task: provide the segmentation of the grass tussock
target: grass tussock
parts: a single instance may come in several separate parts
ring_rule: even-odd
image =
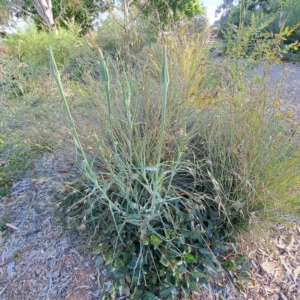
[[[228,249],[224,245],[233,230],[259,217],[279,216],[282,212],[291,213],[300,208],[295,191],[285,189],[295,185],[299,173],[297,145],[282,143],[282,136],[289,138],[288,128],[276,118],[274,110],[268,108],[268,90],[263,77],[259,83],[251,84],[251,75],[243,66],[231,61],[223,63],[227,82],[220,75],[219,92],[213,95],[216,99],[213,105],[191,106],[190,97],[202,97],[190,89],[196,86],[201,90],[208,86],[204,76],[211,73],[209,61],[199,55],[197,60],[192,50],[196,45],[191,44],[180,49],[177,53],[186,53],[180,59],[167,65],[167,56],[165,47],[159,75],[154,50],[143,63],[137,63],[132,71],[125,66],[108,58],[106,62],[101,51],[99,58],[99,80],[86,76],[90,104],[94,109],[92,121],[81,127],[77,126],[64,93],[59,74],[52,56],[51,69],[64,101],[69,117],[82,171],[87,181],[83,184],[85,193],[70,205],[68,212],[79,214],[99,232],[106,230],[106,234],[100,234],[97,252],[103,255],[98,257],[105,260],[106,269],[116,278],[112,294],[124,294],[135,299],[142,297],[176,297],[180,294],[188,296],[190,291],[197,290],[197,283],[210,284],[225,270],[235,277],[243,278],[248,265],[235,258],[232,262],[225,259]],[[292,173],[283,184],[274,171],[275,164],[277,172]],[[173,40],[170,49],[170,60],[176,53],[172,47],[181,43]],[[289,193],[289,206],[281,199]],[[206,40],[200,40],[204,54]]]
[[[27,123],[26,144],[40,149],[63,152],[75,158],[82,175],[69,182],[59,196],[58,211],[69,226],[92,231],[89,240],[97,257],[97,265],[103,264],[114,279],[111,296],[125,295],[132,299],[147,299],[189,297],[192,291],[198,291],[199,284],[223,287],[222,275],[229,281],[241,283],[250,264],[233,248],[235,231],[253,222],[279,220],[292,215],[299,215],[299,133],[298,125],[276,116],[276,100],[265,76],[254,75],[253,62],[239,60],[240,43],[233,56],[219,60],[210,58],[207,32],[202,34],[181,34],[162,37],[160,42],[146,43],[125,62],[113,53],[113,46],[103,53],[84,45],[81,52],[62,59],[56,50],[64,46],[57,39],[51,57],[50,69],[58,90],[48,72],[38,66],[48,52],[42,52],[42,59],[37,64],[25,56],[16,56],[5,67],[5,80],[1,86],[4,92],[1,104],[13,119],[3,116],[1,130],[6,134],[11,131],[10,122],[18,125],[13,137],[21,139]],[[274,62],[278,41],[269,41],[263,50],[272,49],[267,55],[268,61]],[[13,64],[22,58],[21,75],[17,75]],[[15,48],[13,43],[6,46],[13,52]],[[262,49],[260,43],[256,50]],[[264,52],[257,56],[263,58]]]

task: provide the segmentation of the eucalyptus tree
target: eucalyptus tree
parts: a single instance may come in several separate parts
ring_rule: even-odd
[[[58,26],[68,27],[68,22],[72,22],[79,25],[83,35],[92,25],[93,21],[98,17],[99,12],[105,11],[108,7],[105,1],[99,0],[0,0],[0,22],[2,21],[8,20],[11,15],[16,15],[23,18],[29,18],[37,24],[39,28],[43,27],[54,28],[56,31]]]

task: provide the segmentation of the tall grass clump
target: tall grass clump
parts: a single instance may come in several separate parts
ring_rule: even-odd
[[[89,224],[94,227],[98,235],[99,245],[94,253],[100,253],[97,263],[105,262],[106,269],[114,278],[112,296],[125,295],[133,299],[177,298],[181,295],[189,296],[192,291],[198,291],[198,284],[209,284],[217,278],[227,269],[234,277],[238,274],[246,276],[247,263],[242,260],[232,261],[222,256],[228,250],[224,243],[232,231],[231,214],[235,214],[239,209],[231,199],[226,197],[222,186],[214,177],[212,162],[205,157],[200,147],[201,133],[198,129],[199,113],[194,108],[186,105],[184,95],[177,90],[168,88],[177,74],[168,72],[166,48],[164,49],[160,76],[155,76],[145,63],[132,71],[108,59],[107,63],[100,54],[101,78],[103,87],[96,81],[94,111],[97,107],[97,118],[90,117],[89,123],[78,127],[64,93],[59,74],[51,53],[51,69],[68,112],[81,169],[86,179],[81,184],[75,200],[68,200],[69,206],[67,210],[71,215],[79,215]],[[107,64],[112,65],[110,73]],[[231,211],[226,210],[230,206]]]
[[[234,281],[246,278],[249,263],[227,246],[227,242],[233,242],[233,230],[265,217],[271,218],[299,212],[299,199],[296,192],[299,179],[299,147],[288,125],[276,117],[275,104],[266,79],[267,64],[263,76],[259,76],[240,59],[240,44],[231,57],[223,61],[209,62],[205,37],[182,44],[179,37],[173,36],[163,41],[169,45],[168,55],[164,47],[162,61],[158,56],[159,45],[151,45],[143,49],[144,60],[139,56],[130,66],[100,52],[98,76],[87,72],[82,78],[84,83],[76,85],[76,101],[87,101],[79,115],[76,104],[70,102],[64,91],[63,84],[51,53],[51,70],[63,100],[71,126],[71,134],[75,144],[74,151],[84,178],[77,179],[74,193],[61,200],[61,207],[67,217],[92,228],[94,232],[90,239],[97,239],[97,246],[94,250],[97,265],[103,263],[114,279],[112,297],[123,295],[132,299],[148,299],[189,297],[192,291],[198,291],[199,284],[207,285],[217,282],[222,289],[226,281],[220,280],[221,276]],[[277,52],[270,46],[258,49],[264,49],[258,57],[262,58],[266,49],[270,49],[266,56],[271,63]],[[203,93],[211,95],[215,99],[208,104],[203,102]],[[68,93],[73,86],[70,82],[67,86]],[[72,148],[67,148],[68,153],[72,153]]]
[[[275,17],[271,16],[263,22],[253,13],[247,27],[241,20],[233,41],[231,30],[228,36],[227,45],[228,56],[217,67],[220,71],[218,75],[219,85],[215,105],[206,110],[202,117],[203,144],[206,145],[206,155],[214,162],[215,176],[223,185],[230,196],[236,198],[236,204],[240,206],[240,214],[236,216],[236,221],[242,221],[244,216],[247,224],[250,216],[252,220],[285,220],[286,216],[299,215],[300,202],[298,180],[300,174],[299,153],[299,123],[292,119],[292,112],[286,114],[277,114],[276,109],[281,103],[280,95],[276,90],[275,83],[270,81],[269,71],[272,64],[279,62],[278,55],[281,50],[281,44],[289,30],[283,30],[272,38],[268,33],[263,31]]]
[[[299,191],[297,191],[297,184],[300,173],[299,154],[299,126],[287,117],[279,117],[275,103],[279,103],[276,95],[272,95],[269,90],[269,82],[263,80],[259,83],[254,81],[257,75],[246,72],[249,79],[245,79],[244,66],[236,66],[236,70],[244,80],[235,79],[236,74],[232,74],[232,62],[229,62],[226,77],[233,76],[231,80],[235,82],[234,86],[225,84],[222,95],[218,95],[218,103],[212,108],[207,109],[201,120],[202,136],[202,142],[206,149],[206,156],[213,162],[214,175],[224,188],[228,197],[235,199],[234,203],[240,207],[239,213],[231,220],[240,226],[241,222],[245,225],[249,225],[249,219],[256,224],[259,221],[284,220],[286,216],[299,215]]]

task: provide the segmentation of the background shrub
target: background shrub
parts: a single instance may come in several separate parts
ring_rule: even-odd
[[[10,35],[4,38],[3,41],[7,48],[7,54],[11,57],[18,58],[21,62],[30,64],[36,67],[48,67],[49,55],[49,49],[52,48],[57,57],[58,64],[61,66],[65,64],[72,55],[87,45],[86,41],[79,36],[79,29],[74,25],[68,30],[61,28],[56,36],[54,32],[38,31],[34,25],[30,25],[30,27],[24,31],[20,31],[16,34]]]

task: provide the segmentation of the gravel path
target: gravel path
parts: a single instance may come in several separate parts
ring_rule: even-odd
[[[300,123],[300,64],[288,63],[284,63],[271,66],[269,71],[267,75],[270,81],[270,84],[274,85],[273,92],[277,99],[278,97],[282,105],[282,109],[284,113],[292,109],[292,119]],[[263,66],[259,66],[254,72],[262,76],[263,72]]]

